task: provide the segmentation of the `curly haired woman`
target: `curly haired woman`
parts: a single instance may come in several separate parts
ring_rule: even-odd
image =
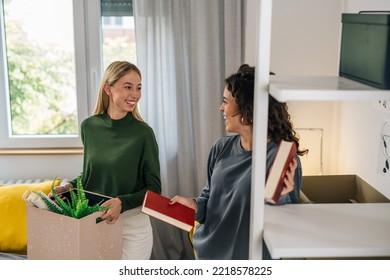
[[[199,223],[192,238],[197,259],[248,259],[249,253],[249,244],[251,185],[253,134],[253,116],[254,94],[255,68],[245,64],[241,66],[237,72],[225,79],[225,87],[223,95],[223,102],[220,109],[224,116],[226,131],[235,134],[220,138],[214,144],[208,157],[207,181],[201,195],[193,199],[177,196],[171,199],[171,204],[179,202],[196,210],[196,219]],[[278,204],[299,203],[299,197],[302,175],[302,171],[299,156],[304,155],[308,150],[299,150],[299,140],[293,128],[286,103],[280,103],[269,95],[269,108],[267,152],[266,169],[268,173],[276,154],[280,140],[295,141],[298,151],[296,157],[290,164],[284,180],[284,188]],[[266,249],[263,258],[270,258]]]

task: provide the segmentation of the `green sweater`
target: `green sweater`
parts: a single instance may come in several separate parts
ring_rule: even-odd
[[[141,205],[145,194],[148,189],[161,194],[160,166],[158,152],[158,147],[153,130],[146,122],[137,121],[130,112],[125,117],[119,120],[114,120],[105,114],[94,115],[84,120],[81,125],[81,136],[84,147],[84,159],[82,177],[82,182],[85,190],[90,191],[121,199],[122,204],[122,212],[137,207]],[[70,182],[75,186],[77,177]]]

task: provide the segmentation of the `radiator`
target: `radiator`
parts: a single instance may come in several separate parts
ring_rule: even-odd
[[[47,181],[50,181],[54,179],[45,178],[47,179],[17,179],[1,180],[0,178],[0,186],[3,186],[17,184],[30,184],[39,183]],[[62,179],[61,185],[64,182],[68,181],[68,179]]]

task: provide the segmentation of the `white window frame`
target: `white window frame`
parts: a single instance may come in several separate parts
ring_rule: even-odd
[[[101,23],[100,0],[73,0],[74,20],[75,52],[76,83],[77,103],[77,114],[79,134],[71,136],[65,135],[53,135],[13,136],[11,132],[11,121],[10,117],[8,73],[6,59],[6,55],[3,4],[0,5],[0,80],[0,149],[50,148],[73,148],[82,147],[80,135],[80,123],[93,112],[95,104],[102,71]]]

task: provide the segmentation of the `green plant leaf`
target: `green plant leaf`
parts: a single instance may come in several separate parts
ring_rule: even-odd
[[[91,214],[95,212],[102,211],[107,211],[111,207],[102,206],[100,205],[103,201],[91,206],[89,205],[89,201],[86,196],[81,180],[81,176],[77,176],[77,195],[74,189],[69,189],[70,195],[70,202],[66,197],[65,201],[59,197],[59,195],[55,192],[54,187],[54,182],[52,185],[52,193],[54,198],[57,203],[62,209],[63,212],[59,214],[61,214],[75,218],[80,219]]]

